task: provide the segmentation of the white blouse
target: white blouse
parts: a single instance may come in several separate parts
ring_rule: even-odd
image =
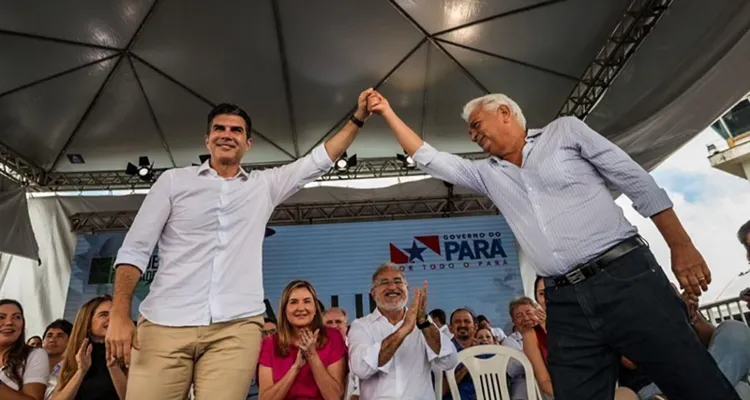
[[[28,355],[25,369],[22,374],[23,384],[38,383],[47,385],[49,374],[50,374],[48,357],[46,351],[40,348],[32,350]],[[0,371],[0,381],[11,388],[17,391],[21,389],[7,374],[4,366]]]

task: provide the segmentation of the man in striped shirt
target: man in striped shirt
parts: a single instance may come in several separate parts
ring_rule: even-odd
[[[425,142],[397,116],[383,96],[375,92],[368,97],[368,110],[384,117],[402,147],[416,162],[419,168],[444,181],[466,187],[489,197],[504,215],[520,245],[545,283],[549,340],[549,367],[557,399],[613,399],[620,356],[624,355],[644,368],[669,398],[686,399],[738,399],[737,395],[691,329],[684,304],[672,289],[668,280],[645,243],[612,198],[608,183],[625,193],[642,216],[651,218],[670,247],[673,271],[684,289],[695,296],[706,290],[711,278],[709,269],[681,225],[664,190],[658,187],[652,177],[623,151],[578,119],[569,116],[557,119],[541,129],[528,129],[520,106],[503,94],[491,94],[470,101],[463,110],[463,118],[468,124],[470,139],[491,157],[476,162],[437,150]]]

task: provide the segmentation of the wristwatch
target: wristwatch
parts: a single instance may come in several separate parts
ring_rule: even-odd
[[[432,324],[427,318],[424,322],[420,323],[417,324],[418,329],[422,330],[428,328],[432,326]]]
[[[351,123],[352,122],[360,128],[363,127],[364,123],[364,121],[359,119],[354,115],[353,114],[350,118]]]

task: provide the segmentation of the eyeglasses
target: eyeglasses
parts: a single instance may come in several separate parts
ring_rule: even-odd
[[[376,282],[375,286],[378,287],[386,287],[391,285],[392,284],[398,286],[400,286],[405,285],[405,281],[400,278],[396,278],[392,280],[387,279],[383,279],[379,281]]]

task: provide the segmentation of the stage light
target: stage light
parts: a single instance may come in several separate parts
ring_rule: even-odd
[[[357,158],[356,154],[348,157],[345,151],[340,158],[335,161],[334,166],[337,172],[346,172],[352,167],[357,165]]]
[[[153,181],[153,164],[151,164],[147,156],[139,156],[138,166],[135,165],[129,162],[126,168],[126,173],[132,176],[137,175],[141,180],[149,182]]]
[[[199,155],[198,157],[201,165],[206,161],[210,159],[210,154],[201,154],[203,155]]]
[[[405,153],[403,154],[397,154],[396,156],[397,160],[401,162],[404,168],[408,169],[412,169],[416,168],[416,163],[413,159],[412,157]]]

